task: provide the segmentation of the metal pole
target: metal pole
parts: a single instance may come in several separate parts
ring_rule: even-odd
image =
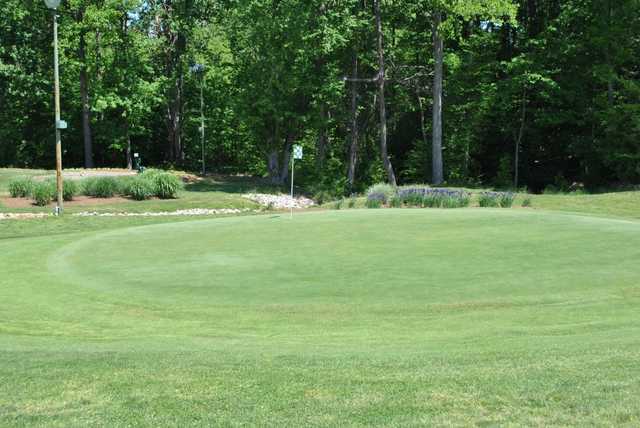
[[[292,156],[291,176],[291,196],[290,215],[291,219],[293,216],[293,205],[294,199],[293,201],[294,187],[294,172],[295,156]]]
[[[203,90],[204,84],[204,77],[202,77],[201,82],[200,98],[201,126],[201,138],[202,160],[202,175],[205,175],[206,171],[205,164],[205,135],[204,112]]]
[[[53,14],[54,51],[54,93],[55,115],[55,128],[56,150],[56,182],[57,198],[56,215],[61,215],[63,210],[63,188],[62,165],[61,132],[59,128],[60,116],[60,99],[59,76],[58,43],[58,33],[57,14],[54,9]]]

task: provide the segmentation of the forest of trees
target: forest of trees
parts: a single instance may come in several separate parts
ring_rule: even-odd
[[[207,168],[213,172],[268,175],[275,184],[286,183],[292,144],[303,144],[305,157],[296,176],[312,190],[343,194],[358,191],[375,182],[475,184],[538,190],[577,181],[591,188],[640,182],[640,0],[64,0],[59,10],[62,116],[70,124],[63,134],[65,167],[128,167],[132,152],[139,152],[145,164],[200,170],[200,93],[204,95]],[[52,18],[42,0],[2,0],[0,34],[0,166],[51,168],[54,164]]]

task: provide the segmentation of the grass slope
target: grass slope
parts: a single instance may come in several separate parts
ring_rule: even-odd
[[[66,219],[57,224],[57,233],[47,235],[44,222],[33,222],[41,233],[18,239],[8,232],[0,242],[0,425],[94,426],[285,425],[395,426],[434,424],[573,425],[604,424],[637,426],[640,421],[640,324],[637,315],[640,303],[640,223],[519,210],[386,210],[315,212],[295,216],[273,215],[155,224],[155,219],[136,219],[140,227],[126,228],[123,219],[87,219],[83,225]]]

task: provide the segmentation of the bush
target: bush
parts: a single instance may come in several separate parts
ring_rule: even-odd
[[[480,194],[479,199],[479,206],[482,207],[498,207],[499,205],[499,193],[493,192],[484,192]]]
[[[329,192],[325,190],[320,190],[316,192],[315,192],[313,196],[313,200],[317,203],[315,204],[321,205],[326,201],[331,199],[331,196]]]
[[[113,177],[90,177],[92,178],[85,179],[83,185],[85,195],[100,198],[108,198],[112,197],[121,190],[118,181]]]
[[[531,198],[527,197],[522,202],[521,206],[524,207],[531,207],[532,205],[532,203]]]
[[[35,204],[39,206],[46,206],[52,202],[56,195],[56,189],[54,184],[48,180],[44,182],[34,184],[32,191],[33,199]]]
[[[177,194],[182,184],[179,178],[171,173],[165,172],[157,174],[153,178],[154,192],[156,196],[162,199],[173,199],[177,198]]]
[[[402,202],[408,206],[423,206],[423,200],[428,188],[418,187],[409,187],[407,188],[403,188],[398,191],[398,196]]]
[[[379,183],[370,187],[367,191],[367,197],[372,194],[382,195],[384,196],[382,204],[386,204],[388,200],[396,194],[396,188],[389,184],[383,183]]]
[[[381,208],[385,203],[387,199],[387,195],[383,193],[370,193],[367,195],[366,206],[368,208]]]
[[[396,195],[392,197],[389,202],[390,206],[394,208],[401,208],[403,204],[403,202],[401,198],[397,195]]]
[[[336,201],[335,201],[333,205],[333,208],[337,210],[340,210],[342,208],[344,201],[344,199],[340,199]]]
[[[12,198],[25,197],[31,196],[34,186],[33,180],[29,177],[19,177],[9,182],[9,193]]]
[[[74,197],[78,194],[78,185],[76,181],[72,180],[65,180],[63,183],[63,200],[66,201],[72,201]]]
[[[139,175],[127,181],[123,193],[128,196],[136,200],[145,200],[151,198],[155,193],[155,188],[154,184],[151,180],[147,178],[142,175]]]
[[[352,196],[349,200],[348,204],[348,208],[354,208],[356,205],[356,201],[357,203],[356,197]]]
[[[515,198],[514,194],[510,192],[505,192],[507,193],[501,193],[498,198],[499,200],[499,204],[501,208],[511,208],[513,204]]]

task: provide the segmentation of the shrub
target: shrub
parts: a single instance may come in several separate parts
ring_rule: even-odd
[[[48,181],[37,183],[33,186],[32,192],[34,203],[39,206],[45,206],[51,203],[51,201],[55,198],[56,194],[56,189],[52,182]]]
[[[499,202],[499,193],[495,192],[484,192],[479,195],[479,207],[498,207],[500,203]]]
[[[430,208],[457,208],[469,206],[470,201],[470,194],[464,191],[438,188],[418,187],[410,187],[401,189],[398,193],[399,198],[407,205],[412,206],[418,206]]]
[[[354,208],[356,205],[356,197],[352,196],[349,200],[348,204],[348,208]]]
[[[370,193],[367,195],[366,206],[368,208],[381,208],[385,203],[387,199],[387,195],[383,193]]]
[[[74,197],[78,194],[78,185],[76,181],[72,180],[65,180],[63,183],[63,200],[66,201],[72,201]]]
[[[424,187],[408,187],[398,190],[398,196],[405,205],[412,206],[422,206],[424,197],[428,191],[428,188]]]
[[[108,198],[112,197],[121,190],[118,181],[113,177],[92,177],[84,180],[83,186],[85,195],[100,198]]]
[[[382,204],[386,204],[388,200],[396,194],[396,189],[395,187],[385,183],[379,183],[370,187],[367,191],[367,197],[372,194],[382,195],[384,196]]]
[[[340,199],[336,201],[335,201],[333,205],[333,208],[337,210],[339,210],[341,209],[344,202],[344,199]]]
[[[126,185],[123,192],[126,195],[136,200],[145,200],[151,198],[155,193],[155,189],[154,184],[151,180],[147,178],[142,175],[140,175],[126,181]]]
[[[505,192],[507,193],[501,193],[498,198],[500,207],[503,208],[511,208],[513,204],[515,198],[514,194],[510,192]]]
[[[524,207],[531,207],[532,205],[532,203],[531,198],[527,197],[522,202],[521,206]]]
[[[313,198],[317,205],[322,205],[325,201],[330,200],[331,196],[330,193],[325,190],[320,190],[316,192],[315,191]]]
[[[390,206],[394,208],[401,208],[403,204],[403,202],[400,196],[396,195],[392,197],[389,202]]]
[[[12,198],[25,197],[31,196],[33,190],[34,184],[30,177],[19,177],[9,182],[9,193]]]
[[[153,178],[153,182],[156,196],[162,199],[175,199],[180,188],[182,184],[178,177],[171,173],[164,172],[156,175]]]

